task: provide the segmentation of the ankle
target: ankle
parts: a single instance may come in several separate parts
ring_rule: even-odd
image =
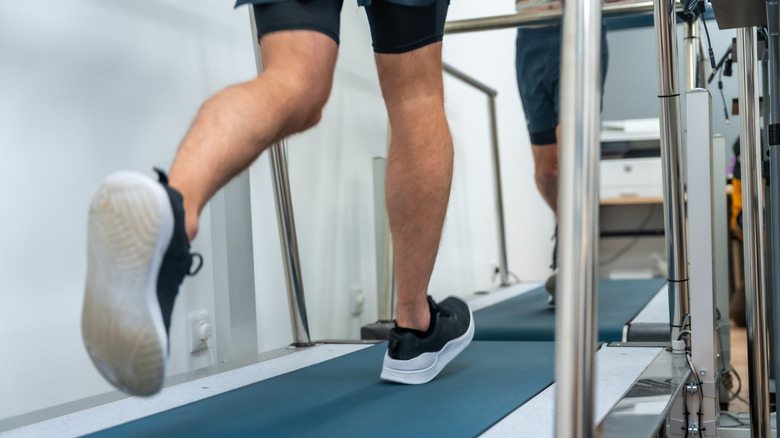
[[[189,243],[193,241],[197,235],[199,227],[199,216],[202,205],[196,201],[197,197],[193,195],[193,191],[186,191],[187,185],[182,183],[180,180],[175,178],[177,174],[171,171],[172,177],[169,174],[169,186],[181,194],[183,204],[185,219],[185,229]]]
[[[421,303],[412,303],[406,304],[398,303],[396,306],[396,324],[400,327],[425,332],[429,328],[431,316],[429,305],[427,299]]]
[[[199,220],[197,214],[190,214],[185,211],[185,227],[187,236],[189,242],[192,242],[195,238],[197,236],[199,224]]]

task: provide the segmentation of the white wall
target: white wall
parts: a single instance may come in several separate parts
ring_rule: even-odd
[[[169,0],[78,0],[63,2],[45,0],[33,3],[1,3],[0,8],[0,206],[0,311],[3,352],[0,375],[0,419],[110,390],[93,368],[82,347],[79,324],[85,262],[85,219],[91,190],[106,173],[123,168],[149,172],[152,165],[168,168],[179,142],[202,101],[220,88],[255,75],[246,8],[233,11],[231,0],[180,2]],[[342,43],[332,96],[319,128],[290,140],[291,179],[312,334],[313,338],[357,338],[359,325],[376,320],[374,243],[371,157],[385,154],[387,122],[375,74],[365,13],[348,0],[342,14]],[[514,79],[514,31],[448,37],[444,47],[446,61],[499,90],[498,107],[510,269],[525,281],[545,278],[552,248],[553,218],[533,186],[531,154]],[[463,295],[492,286],[497,253],[485,96],[451,79],[446,79],[447,107],[456,144],[455,172],[451,205],[431,286],[433,296]],[[267,159],[263,157],[251,168],[253,230],[260,352],[288,344],[291,338]],[[197,277],[186,280],[173,317],[170,375],[211,364],[207,351],[193,356],[187,352],[185,314],[202,309],[214,315],[213,261],[207,209],[194,249],[203,253],[206,265]],[[512,12],[511,1],[504,8],[466,0],[452,4],[451,19]],[[354,291],[366,294],[364,313],[351,316],[350,301]]]
[[[80,337],[80,316],[86,255],[86,215],[91,192],[103,176],[118,169],[131,169],[151,174],[151,166],[169,167],[178,143],[204,98],[226,85],[252,77],[254,67],[247,11],[231,11],[231,0],[182,2],[163,0],[137,2],[97,0],[76,0],[67,2],[47,1],[0,4],[0,267],[0,343],[3,347],[0,375],[0,419],[110,390],[87,359]],[[203,309],[213,314],[213,308],[209,214],[206,210],[200,236],[193,248],[205,254],[206,266],[198,276],[185,283],[173,318],[170,375],[211,363],[208,352],[193,356],[185,350],[186,329],[181,322],[188,311]]]
[[[655,48],[655,34],[652,27],[637,28],[612,31],[608,33],[608,41],[610,49],[610,63],[604,93],[603,119],[614,120],[625,118],[637,118],[658,117],[657,74]],[[731,100],[738,96],[737,74],[738,66],[734,64],[732,77],[723,76],[723,91],[730,117],[730,123],[726,124],[721,96],[715,79],[709,87],[712,97],[713,130],[715,134],[722,134],[726,139],[728,157],[732,155],[732,145],[739,135],[739,117],[731,114]],[[735,30],[720,30],[715,20],[709,20],[707,23],[717,63],[736,35]],[[684,48],[682,41],[684,34],[683,25],[678,23],[677,30],[680,76],[682,82],[684,71],[683,54]],[[707,41],[702,27],[702,42],[706,51]]]

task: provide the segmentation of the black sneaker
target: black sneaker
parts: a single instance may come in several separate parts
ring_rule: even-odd
[[[182,196],[168,185],[166,175],[158,170],[160,183],[138,173],[118,172],[110,175],[102,181],[91,200],[88,222],[88,264],[82,318],[82,337],[88,353],[99,372],[115,387],[130,394],[148,396],[160,391],[163,383],[168,352],[168,333],[173,305],[184,275],[194,275],[202,265],[200,254],[190,254],[184,223]],[[198,258],[200,263],[194,271],[190,271],[193,258]]]
[[[455,297],[449,297],[437,305],[429,295],[428,300],[431,311],[430,325],[426,333],[402,328],[397,326],[390,330],[388,350],[385,356],[381,378],[388,381],[406,384],[420,384],[427,383],[439,374],[446,365],[468,346],[474,336],[474,323],[471,311],[464,301]]]
[[[554,244],[552,260],[550,267],[553,271],[553,272],[548,278],[545,283],[545,288],[548,293],[548,304],[555,307],[556,299],[557,282],[558,268],[557,263],[558,243],[557,238],[558,232],[558,228],[556,224],[555,232],[553,236]]]

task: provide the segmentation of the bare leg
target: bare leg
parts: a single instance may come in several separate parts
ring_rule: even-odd
[[[250,166],[268,146],[288,136],[314,126],[320,119],[321,111],[330,93],[338,47],[332,39],[318,32],[306,31],[284,31],[265,35],[260,42],[264,68],[264,72],[256,79],[224,89],[213,96],[203,104],[189,132],[181,144],[169,175],[170,185],[183,194],[187,234],[191,241],[197,234],[199,214],[212,196],[238,174]]]
[[[532,150],[535,166],[535,182],[540,193],[545,201],[557,217],[558,184],[559,154],[559,143],[544,145],[532,145]],[[560,124],[556,129],[557,138],[560,138]]]
[[[393,239],[398,297],[396,308],[396,320],[400,326],[424,331],[429,327],[430,315],[427,299],[428,284],[434,266],[450,192],[453,161],[452,141],[444,111],[441,54],[441,43],[434,43],[404,54],[376,54],[376,60],[381,86],[391,125],[391,140],[386,175],[386,203]]]

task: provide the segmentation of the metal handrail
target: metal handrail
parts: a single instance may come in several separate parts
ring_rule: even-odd
[[[531,12],[519,12],[514,14],[450,21],[445,24],[444,34],[452,34],[503,29],[561,23],[563,9],[550,9]],[[602,5],[602,17],[619,17],[653,13],[653,0],[642,0],[631,2],[607,3]],[[681,7],[678,2],[677,9]]]
[[[499,273],[502,287],[510,285],[509,276],[506,237],[500,165],[500,158],[498,136],[496,102],[497,91],[454,67],[446,63],[443,63],[443,71],[469,85],[486,94],[488,98],[488,107],[490,123],[491,152],[494,175],[494,191],[496,211],[497,234],[499,249]]]

